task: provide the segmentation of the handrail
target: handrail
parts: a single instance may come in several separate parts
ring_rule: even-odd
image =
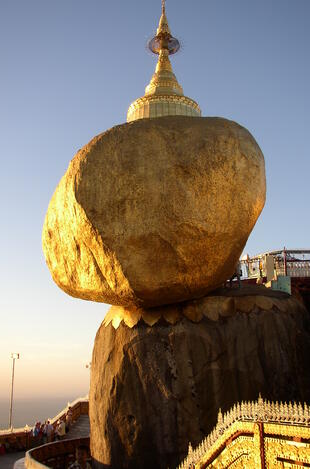
[[[86,396],[77,398],[73,401],[72,402],[68,402],[67,406],[62,409],[56,416],[51,419],[51,423],[57,422],[57,420],[67,412],[69,406],[72,407],[81,402],[89,402],[89,399],[87,394]],[[8,429],[0,429],[0,436],[7,435],[11,435],[14,433],[19,433],[24,432],[26,427],[29,429],[29,425],[27,425],[23,427],[17,427],[12,429],[6,428]]]
[[[74,459],[75,450],[79,445],[88,446],[89,448],[90,437],[81,437],[83,438],[78,438],[59,441],[45,444],[30,450],[26,452],[25,459],[25,467],[28,469],[43,469],[50,468],[47,462],[57,460],[61,463],[61,467],[67,467],[68,462],[72,462],[73,457]]]
[[[0,430],[0,443],[8,443],[13,450],[28,449],[34,445],[37,441],[36,439],[31,437],[31,432],[32,428],[27,425],[25,427],[10,429]],[[54,427],[56,426],[58,420],[65,415],[67,411],[69,406],[72,408],[72,416],[74,422],[81,415],[88,413],[88,409],[86,410],[83,405],[88,403],[88,396],[80,397],[76,399],[70,403],[68,402],[67,406],[60,411],[56,416],[51,419],[51,422]]]

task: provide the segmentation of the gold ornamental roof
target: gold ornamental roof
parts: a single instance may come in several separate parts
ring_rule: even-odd
[[[158,60],[155,71],[150,82],[145,89],[145,95],[132,103],[128,109],[127,118],[128,122],[141,118],[158,117],[170,115],[183,115],[201,117],[201,111],[199,105],[192,99],[184,96],[182,87],[178,82],[176,77],[173,72],[169,56],[177,52],[180,47],[179,41],[172,36],[166,15],[165,4],[164,0],[162,2],[162,12],[157,30],[156,36],[149,41],[149,48],[153,53],[158,55]]]

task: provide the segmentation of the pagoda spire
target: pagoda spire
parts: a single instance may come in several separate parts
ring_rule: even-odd
[[[162,12],[157,30],[156,36],[149,42],[149,48],[153,53],[158,55],[158,60],[154,75],[153,75],[149,85],[145,88],[145,96],[156,94],[159,95],[178,95],[183,96],[183,89],[179,84],[173,72],[170,60],[168,56],[175,53],[180,49],[180,44],[178,40],[172,36],[166,15],[165,5],[165,1],[162,0]]]
[[[167,19],[166,14],[165,0],[162,0],[162,12],[159,24],[157,31],[157,36],[161,33],[171,34],[168,23]]]
[[[149,42],[148,47],[152,53],[158,55],[158,60],[155,71],[148,86],[145,89],[145,95],[132,103],[128,110],[127,117],[127,122],[141,118],[156,117],[171,115],[201,116],[201,112],[197,103],[191,99],[184,96],[182,87],[178,82],[176,77],[173,72],[169,56],[175,54],[180,48],[180,44],[178,40],[172,36],[167,19],[165,0],[162,0],[162,10],[156,34]]]

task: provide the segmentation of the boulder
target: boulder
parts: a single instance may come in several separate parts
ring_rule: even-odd
[[[273,401],[310,401],[310,320],[309,313],[302,304],[283,293],[245,289],[245,291],[218,292],[212,297],[178,305],[178,319],[170,322],[169,317],[174,317],[173,307],[156,308],[153,325],[149,325],[153,310],[140,310],[138,321],[127,325],[128,320],[112,320],[124,315],[124,308],[112,308],[109,319],[103,322],[97,333],[92,358],[90,400],[91,451],[94,468],[164,469],[176,467],[187,454],[189,441],[195,447],[212,429],[216,422],[219,407],[226,413],[237,401],[256,400],[259,394]],[[136,312],[132,317],[137,318]]]
[[[46,216],[43,231],[43,249],[48,266],[57,285],[70,295],[84,299],[117,305],[151,307],[200,297],[219,286],[232,275],[243,248],[265,202],[265,172],[263,155],[255,140],[247,130],[236,123],[220,118],[170,117],[154,119],[143,119],[117,126],[96,137],[76,154],[52,197]]]

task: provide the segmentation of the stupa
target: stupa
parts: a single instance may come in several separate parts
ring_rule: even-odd
[[[310,378],[305,364],[308,348],[306,334],[300,340],[304,346],[292,351],[291,345],[307,316],[304,307],[284,293],[271,292],[262,287],[231,290],[221,288],[224,282],[231,277],[250,233],[264,205],[266,188],[264,158],[256,141],[246,129],[234,122],[222,118],[202,117],[199,104],[185,96],[173,72],[169,57],[179,49],[179,42],[170,33],[164,1],[157,33],[149,43],[150,49],[159,56],[156,70],[144,95],[128,108],[127,123],[116,126],[94,138],[75,155],[52,197],[43,226],[43,248],[48,266],[57,285],[70,295],[83,299],[108,303],[112,306],[97,333],[92,357],[90,400],[91,450],[94,468],[116,468],[149,469],[175,467],[186,456],[189,441],[196,446],[214,425],[220,406],[224,412],[238,401],[256,399],[259,393],[272,400],[305,400],[305,384]]]
[[[165,2],[164,0],[162,2],[162,13],[155,37],[149,41],[148,46],[153,53],[158,55],[158,61],[155,72],[149,84],[145,90],[145,95],[132,103],[128,109],[127,118],[128,122],[141,118],[147,118],[178,115],[200,117],[201,113],[199,105],[192,99],[184,96],[182,87],[178,82],[173,72],[169,56],[179,51],[180,45],[178,39],[174,38],[171,33],[166,15]]]

